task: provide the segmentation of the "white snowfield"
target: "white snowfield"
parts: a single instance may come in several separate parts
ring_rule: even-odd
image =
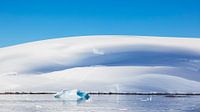
[[[91,36],[69,37],[56,39],[52,39],[34,42],[13,46],[2,48],[0,48],[0,92],[14,91],[37,92],[47,92],[58,91],[62,89],[72,89],[77,88],[81,90],[92,92],[188,92],[200,92],[200,39],[190,38],[155,37],[137,36],[124,36],[103,35],[99,36]]]

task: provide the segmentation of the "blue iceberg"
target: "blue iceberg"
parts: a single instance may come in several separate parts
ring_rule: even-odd
[[[59,92],[58,92],[53,96],[56,98],[62,98],[68,100],[80,100],[80,99],[84,100],[88,100],[90,97],[88,93],[86,92],[75,89],[76,90],[63,90]]]

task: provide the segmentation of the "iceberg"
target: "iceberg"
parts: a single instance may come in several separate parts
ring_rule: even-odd
[[[63,90],[59,92],[58,92],[53,96],[56,98],[60,98],[68,100],[81,100],[79,99],[84,100],[88,100],[90,97],[88,93],[75,89],[73,90]]]

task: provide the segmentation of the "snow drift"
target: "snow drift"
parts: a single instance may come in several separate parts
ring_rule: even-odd
[[[91,36],[71,37],[55,39],[51,39],[2,48],[0,48],[0,92],[11,91],[55,91],[63,89],[71,89],[78,88],[87,91],[112,92],[200,92],[200,75],[199,77],[200,69],[200,39],[188,38],[155,37],[133,36]]]

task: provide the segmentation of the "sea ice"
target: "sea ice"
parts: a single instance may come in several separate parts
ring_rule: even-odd
[[[90,97],[88,93],[75,89],[76,90],[63,90],[59,92],[58,92],[53,96],[56,98],[61,98],[69,100],[80,100],[78,99],[88,100]]]

